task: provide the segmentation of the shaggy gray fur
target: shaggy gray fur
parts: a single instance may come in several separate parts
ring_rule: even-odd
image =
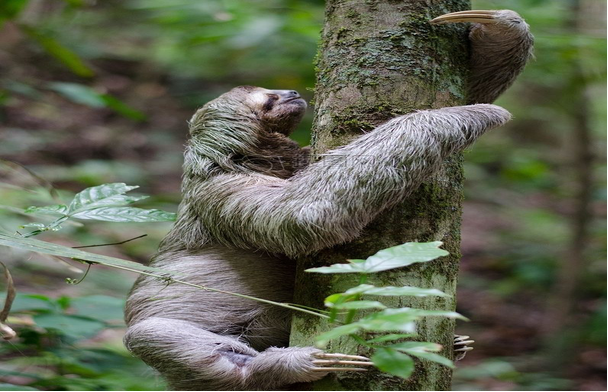
[[[508,10],[496,11],[496,23],[490,25],[481,23],[473,25],[470,31],[469,37],[471,44],[471,74],[468,98],[469,103],[479,103],[492,102],[498,98],[504,91],[510,87],[533,55],[533,48],[534,38],[529,29],[529,25],[515,12]]]
[[[489,129],[500,126],[510,119],[509,113],[496,105],[482,104],[416,112],[393,119],[345,146],[329,152],[316,162],[309,165],[309,152],[286,137],[302,118],[306,105],[296,92],[244,86],[236,88],[208,103],[195,114],[190,123],[191,138],[186,148],[181,202],[176,224],[163,241],[151,265],[181,274],[182,279],[201,285],[281,302],[291,302],[294,274],[294,258],[354,239],[369,222],[382,211],[403,200],[438,169],[446,156],[463,150]],[[327,373],[314,371],[313,354],[321,351],[310,347],[285,347],[288,342],[290,314],[283,309],[244,299],[176,284],[168,285],[157,279],[142,276],[137,281],[127,302],[126,319],[128,326],[125,342],[129,350],[162,373],[172,388],[180,390],[260,390],[278,388],[290,383],[315,381]]]

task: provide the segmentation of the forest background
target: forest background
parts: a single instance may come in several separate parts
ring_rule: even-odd
[[[458,293],[458,311],[472,320],[456,329],[476,340],[475,348],[455,371],[454,390],[606,390],[606,2],[598,0],[473,0],[475,9],[514,9],[528,21],[536,38],[535,58],[515,84],[497,103],[514,113],[514,121],[484,137],[467,152],[461,272]],[[187,136],[187,121],[197,107],[235,86],[244,84],[299,91],[309,101],[314,87],[314,59],[323,19],[324,1],[266,0],[106,0],[7,0],[0,3],[0,158],[21,164],[54,185],[65,202],[83,188],[117,181],[140,186],[141,193],[153,196],[137,206],[175,211],[178,203],[183,145]],[[49,257],[0,247],[0,260],[10,267],[18,294],[9,322],[20,333],[17,340],[0,343],[0,390],[163,390],[163,382],[122,347],[122,305],[135,276],[96,266],[79,285],[66,284],[65,277],[77,279],[83,275]],[[72,246],[120,242],[145,233],[147,237],[118,245],[91,249],[96,252],[146,263],[171,223],[137,224],[91,223],[67,226],[59,233],[44,233],[41,239]],[[34,219],[21,212],[30,205],[55,204],[40,182],[20,168],[0,160],[0,232],[11,233]],[[303,145],[308,144],[311,110],[293,137]]]

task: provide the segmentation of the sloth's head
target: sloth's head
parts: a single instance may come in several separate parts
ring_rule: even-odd
[[[232,122],[244,122],[254,125],[258,125],[258,129],[268,132],[289,135],[301,121],[307,107],[306,102],[302,99],[297,91],[291,90],[271,90],[259,87],[249,86],[239,86],[211,101],[201,108],[193,119],[195,123],[197,119],[203,120],[213,118],[226,120]]]
[[[243,99],[242,103],[255,114],[265,128],[272,132],[277,132],[287,135],[292,132],[301,120],[305,112],[307,105],[298,92],[294,90],[269,90],[261,87],[245,86],[240,86],[230,91],[228,94],[233,94],[242,95]]]
[[[302,118],[306,109],[306,103],[295,90],[270,90],[258,87],[241,86],[235,88],[204,105],[194,115],[190,121],[190,139],[186,147],[184,167],[185,172],[197,175],[206,175],[219,168],[225,171],[252,171],[268,173],[286,179],[293,174],[297,165],[308,161],[301,159],[300,145],[287,137],[296,127]]]

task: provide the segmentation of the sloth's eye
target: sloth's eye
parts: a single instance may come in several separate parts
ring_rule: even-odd
[[[273,107],[275,103],[275,101],[278,101],[280,97],[276,94],[267,94],[268,98],[266,102],[263,107],[263,110],[266,111],[270,111]]]

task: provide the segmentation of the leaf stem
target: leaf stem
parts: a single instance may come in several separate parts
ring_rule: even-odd
[[[173,283],[177,283],[200,289],[229,295],[269,304],[317,316],[323,318],[329,318],[329,316],[317,310],[315,311],[299,307],[293,304],[277,302],[247,295],[208,287],[180,280],[167,275],[162,275],[149,272],[140,271],[132,268],[114,265],[106,265],[114,268],[137,273],[167,281],[169,284]],[[91,264],[101,264],[96,262],[92,262],[76,258],[71,258],[74,260]]]

